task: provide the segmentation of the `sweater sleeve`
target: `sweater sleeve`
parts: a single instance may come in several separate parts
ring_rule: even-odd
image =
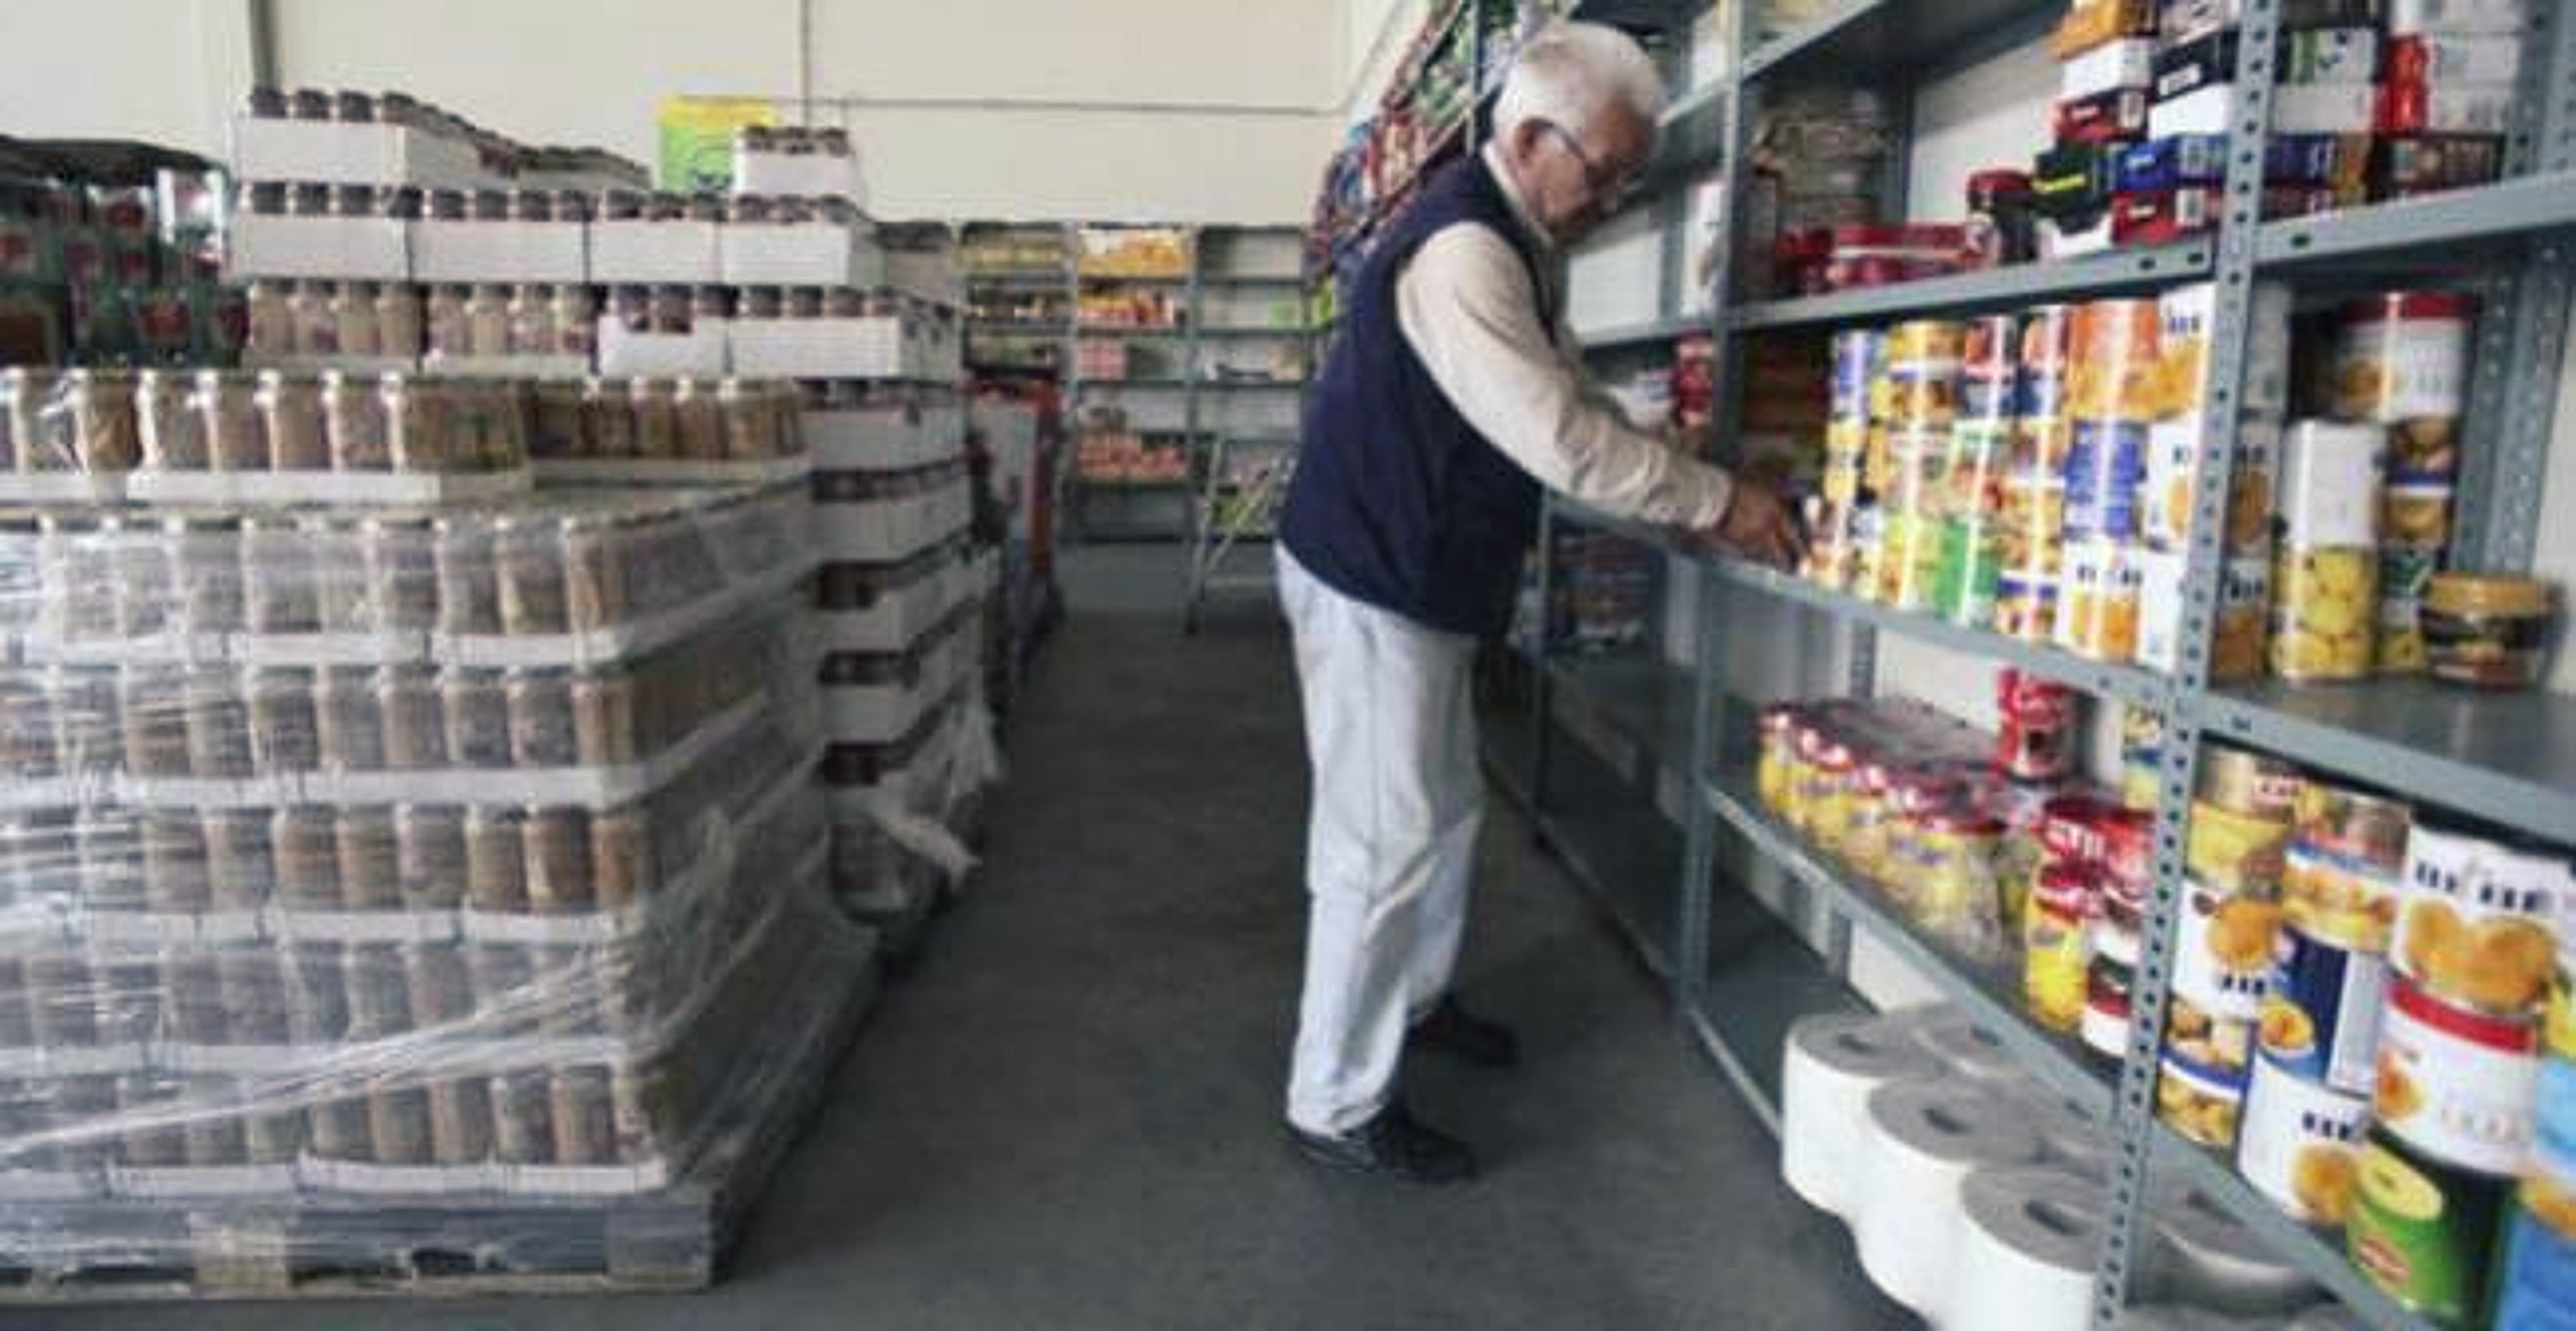
[[[1479,223],[1443,228],[1422,245],[1396,282],[1400,329],[1439,387],[1469,423],[1541,484],[1612,516],[1656,524],[1702,528],[1718,523],[1732,494],[1727,473],[1679,454],[1657,437],[1634,427],[1558,348],[1542,324],[1526,268],[1507,242]]]

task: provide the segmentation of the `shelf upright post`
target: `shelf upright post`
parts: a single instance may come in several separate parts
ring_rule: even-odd
[[[2576,265],[2576,238],[2563,230],[2543,230],[2526,240],[2513,266],[2481,283],[2467,432],[2453,550],[2455,564],[2483,571],[2519,573],[2528,570],[2537,539],[2543,484],[2556,415],[2571,299],[2576,299],[2570,268]],[[2516,126],[2508,139],[2507,176],[2576,170],[2576,12],[2556,4],[2535,40],[2526,39]]]
[[[2147,1247],[2141,1223],[2150,1201],[2147,1186],[2157,1126],[2155,1094],[2185,871],[2184,840],[2199,758],[2199,713],[2179,703],[2207,688],[2252,317],[2280,0],[2245,0],[2234,77],[2239,104],[2229,143],[2213,280],[2217,294],[2202,385],[2202,451],[2197,465],[2191,540],[2186,567],[2179,678],[2163,700],[2164,746],[2154,842],[2154,883],[2146,911],[2129,1038],[2111,1111],[2118,1160],[2110,1178],[2111,1213],[2096,1279],[2095,1326],[2108,1328],[2122,1316]]]
[[[1705,995],[1717,859],[1718,817],[1705,792],[1717,779],[1727,693],[1720,611],[1726,598],[1713,565],[1694,559],[1696,609],[1690,685],[1693,735],[1686,770],[1684,878],[1677,917],[1680,936],[1673,947],[1675,1001],[1686,1032]],[[1720,103],[1725,135],[1719,169],[1724,225],[1714,252],[1708,315],[1721,381],[1719,436],[1730,437],[1741,418],[1740,382],[1735,372],[1742,360],[1724,317],[1733,289],[1732,261],[1750,130],[1745,107],[1752,94],[1740,73],[1748,47],[1748,0],[1724,0],[1726,11],[1719,40],[1726,57]],[[1667,259],[1684,280],[1672,288],[1686,294],[1689,281],[1689,238],[1667,246]],[[1672,230],[1678,235],[1690,216],[1686,192]]]

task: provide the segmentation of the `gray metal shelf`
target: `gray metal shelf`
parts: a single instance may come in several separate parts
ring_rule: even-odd
[[[1552,743],[1543,787],[1533,794],[1526,782],[1506,783],[1506,789],[1538,828],[1546,843],[1619,930],[1643,963],[1655,974],[1669,980],[1675,976],[1674,944],[1679,926],[1679,885],[1684,851],[1682,829],[1654,809],[1652,799],[1579,744]],[[1487,732],[1489,766],[1502,767],[1509,761],[1495,748],[1496,736],[1514,729],[1508,718],[1488,716],[1479,728]]]
[[[2289,1217],[2237,1175],[2228,1157],[2190,1142],[2159,1121],[2154,1126],[2153,1169],[2185,1181],[2265,1241],[2271,1252],[2317,1281],[2367,1325],[2380,1331],[2429,1331],[2428,1323],[2399,1306],[2374,1286],[2348,1261],[2340,1232],[2306,1225]]]
[[[2193,240],[2165,246],[2125,250],[1826,294],[1738,305],[1727,313],[1726,326],[1738,331],[1864,321],[1933,314],[1961,314],[2018,308],[2033,303],[2162,287],[2209,276],[2214,248],[2208,240]]]
[[[2208,695],[2197,703],[2203,728],[2215,738],[2229,739],[2376,783],[2397,793],[2517,827],[2565,834],[2576,825],[2576,698],[2542,692],[2490,694],[2469,691],[2424,680],[2384,680],[2341,686],[2293,686],[2269,681]]]
[[[1711,332],[1713,325],[1712,315],[1702,313],[1676,316],[1638,323],[1610,327],[1579,335],[1586,353],[1608,352],[1671,341],[1686,336]]]
[[[1763,810],[1755,796],[1751,772],[1729,766],[1704,781],[1702,794],[1718,818],[1884,947],[1898,954],[2014,1053],[2018,1061],[2039,1080],[2095,1118],[2107,1122],[2112,1099],[2112,1074],[2077,1042],[2033,1025],[2023,1013],[2021,975],[2008,961],[1971,959],[1940,940],[1927,936],[1876,891],[1851,879],[1843,868]]]
[[[1928,615],[1894,609],[1755,564],[1733,559],[1710,559],[1704,564],[1727,583],[1792,602],[1850,623],[1885,630],[1956,651],[1996,659],[2038,676],[2140,707],[2161,708],[2169,704],[2174,684],[2166,677],[2137,667],[2092,661],[2051,646],[2012,639],[1985,630],[1962,627]]]
[[[1745,59],[1739,76],[1746,82],[1788,82],[1808,80],[1891,87],[1969,64],[2032,39],[2065,11],[2059,0],[1840,0],[1822,15],[1755,47]]]
[[[2432,256],[2453,259],[2482,257],[2478,247],[2523,245],[2535,233],[2576,228],[2576,173],[2554,172],[2506,181],[2492,186],[2385,203],[2303,218],[2264,223],[2257,236],[2257,259],[2268,266],[2288,266],[2338,260]]]
[[[1552,680],[1563,687],[1562,695],[1600,716],[1613,732],[1639,747],[1664,771],[1686,776],[1692,771],[1694,679],[1689,672],[1652,656],[1649,650],[1590,655],[1557,653],[1544,657],[1543,666]]]
[[[1735,885],[1720,882],[1712,891],[1705,949],[1706,963],[1683,1012],[1689,1027],[1739,1095],[1776,1136],[1780,1126],[1782,1055],[1791,1027],[1808,1016],[1864,1013],[1868,1005],[1768,907]]]

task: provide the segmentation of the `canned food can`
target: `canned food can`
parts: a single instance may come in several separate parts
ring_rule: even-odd
[[[363,667],[324,666],[317,674],[314,689],[318,749],[321,766],[327,770],[349,772],[382,770],[386,765],[383,716],[371,672]]]
[[[2293,806],[2296,840],[2309,849],[2338,856],[2394,878],[2404,873],[2413,818],[2411,806],[2399,799],[2313,776],[2303,777]]]
[[[2286,816],[2277,821],[2247,815],[2197,799],[2192,805],[2185,852],[2186,867],[2193,876],[2220,894],[2274,897],[2281,890],[2291,832]]]
[[[2168,1048],[2160,1059],[2157,1092],[2158,1116],[2181,1136],[2202,1146],[2224,1149],[2234,1146],[2247,1087],[2242,1074],[2232,1077]]]
[[[590,815],[589,842],[593,895],[599,910],[614,912],[629,908],[653,890],[651,846],[645,815],[640,806],[627,806]]]
[[[149,812],[143,815],[141,830],[141,866],[146,909],[163,914],[195,914],[208,908],[213,897],[203,821],[192,810]]]
[[[2566,877],[2562,861],[2554,856],[2507,846],[2467,831],[2417,821],[2408,839],[2407,870],[2401,882],[2392,957],[2396,971],[2442,1001],[2501,1016],[2529,1017],[2542,1011],[2557,966],[2557,924]]]
[[[2024,641],[2047,642],[2053,635],[2060,603],[2060,588],[2057,579],[2023,577],[2007,572],[1999,577],[1994,628],[1999,635]]]
[[[2302,780],[2298,766],[2280,758],[2213,743],[2205,747],[2200,759],[2196,793],[2200,801],[2224,810],[2286,827],[2293,821]]]
[[[274,812],[269,839],[274,854],[277,903],[290,910],[338,910],[341,900],[334,810],[325,806],[287,806]]]
[[[224,474],[267,470],[270,448],[255,375],[227,371],[207,370],[198,372],[191,389],[190,410],[199,418],[198,431],[205,453],[204,467]]]
[[[435,1082],[428,1088],[434,1160],[439,1164],[452,1166],[484,1163],[494,1157],[494,1113],[489,1080],[481,1078],[457,1078]]]
[[[2289,682],[2351,680],[2369,677],[2376,660],[2377,577],[2378,563],[2375,548],[2285,548],[2279,553],[2270,630],[2270,657],[2273,673]]]
[[[2282,882],[2286,919],[2319,939],[2365,952],[2385,953],[2392,938],[2396,916],[2398,876],[2343,855],[2317,850],[2301,836],[2295,835],[2285,855]]]
[[[512,763],[519,767],[549,768],[574,765],[579,759],[570,676],[560,672],[514,669],[504,673],[504,692],[507,700]]]
[[[513,808],[475,806],[466,812],[463,827],[466,861],[466,903],[472,910],[519,914],[529,909],[523,813]]]
[[[2487,1282],[2488,1265],[2512,1190],[2512,1181],[2447,1164],[2421,1152],[2382,1125],[2373,1125],[2364,1136],[2352,1213],[2346,1228],[2347,1252],[2356,1268],[2402,1307],[2439,1323],[2465,1325],[2476,1317]]]
[[[2134,422],[2078,420],[2073,427],[2072,444],[2065,463],[2067,502],[2065,533],[2071,542],[2087,536],[2132,541],[2140,535],[2139,488],[2146,482],[2147,426]]]
[[[544,1071],[508,1073],[491,1079],[495,1157],[504,1164],[537,1165],[554,1163],[555,1136],[550,1105],[550,1076]]]
[[[2529,1162],[2534,1131],[2540,1058],[2537,1022],[2492,1016],[2448,1004],[2401,976],[2392,981],[2382,1024],[2373,1112],[2379,1123],[2432,1160],[2490,1174],[2519,1174]]]
[[[354,910],[391,910],[400,908],[399,853],[394,819],[390,811],[382,808],[349,808],[338,811],[334,832],[341,909]]]
[[[2140,567],[2134,547],[2124,540],[2096,538],[2070,542],[2066,557],[2066,573],[2053,637],[2059,647],[2092,660],[2125,663],[2136,658],[2143,601]]]
[[[2175,995],[2216,1022],[2253,1022],[2260,1016],[2270,981],[2281,920],[2279,905],[2251,896],[2229,894],[2198,882],[2187,884],[2179,913],[2172,985]]]
[[[2113,1062],[2125,1057],[2132,1029],[2134,972],[2132,966],[2124,965],[2107,956],[2096,956],[2086,969],[2085,1004],[2078,1028],[2079,1039],[2093,1052]]]
[[[2033,1020],[2050,1031],[2073,1032],[2079,1029],[2088,1000],[2088,949],[2080,902],[2071,910],[2035,894],[2024,914],[2024,1000]]]
[[[274,875],[270,840],[271,818],[265,811],[215,809],[204,812],[203,821],[210,908],[219,911],[253,911],[266,902]]]
[[[503,768],[512,765],[509,697],[503,671],[449,666],[439,674],[441,709],[448,759],[456,765],[472,768]]]
[[[2341,1227],[2350,1217],[2362,1138],[2369,1120],[2369,1100],[2364,1096],[2339,1092],[2319,1082],[2301,1078],[2264,1053],[2255,1060],[2244,1113],[2237,1159],[2240,1173],[2282,1211],[2303,1223]]]
[[[637,681],[631,674],[621,669],[576,675],[570,683],[578,760],[582,766],[599,767],[632,764],[640,758]]]
[[[292,994],[283,954],[269,947],[254,945],[226,949],[216,954],[218,986],[225,1017],[227,1043],[255,1045],[286,1044],[292,1033]]]
[[[579,1067],[555,1072],[551,1080],[549,1100],[554,1136],[554,1162],[569,1166],[598,1166],[616,1163],[617,1150],[609,1071],[603,1067]]]
[[[465,898],[468,875],[464,811],[455,807],[408,804],[396,806],[397,871],[404,910],[425,912],[455,909]]]
[[[2069,320],[2067,368],[2070,412],[2082,420],[2146,422],[2165,414],[2156,385],[2159,369],[2162,317],[2155,299],[2099,300],[2075,307]]]
[[[528,908],[534,913],[551,915],[579,913],[593,908],[589,829],[580,809],[531,807],[525,813],[526,881]]]
[[[438,673],[426,665],[387,665],[375,672],[375,691],[382,719],[385,766],[398,770],[437,768],[449,765]]]
[[[433,522],[434,558],[439,612],[437,628],[448,635],[494,635],[502,632],[493,537],[485,520],[450,516]]]

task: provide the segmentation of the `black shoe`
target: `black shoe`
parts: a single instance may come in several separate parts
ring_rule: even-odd
[[[1408,1034],[1408,1046],[1448,1053],[1472,1065],[1487,1068],[1509,1068],[1518,1063],[1518,1045],[1514,1033],[1505,1025],[1473,1016],[1458,1005],[1454,997],[1445,996]]]
[[[1474,1153],[1464,1143],[1414,1121],[1400,1100],[1391,1102],[1371,1120],[1338,1137],[1310,1133],[1291,1124],[1287,1127],[1292,1144],[1308,1159],[1320,1165],[1362,1174],[1385,1176],[1429,1185],[1463,1182],[1476,1176]]]

